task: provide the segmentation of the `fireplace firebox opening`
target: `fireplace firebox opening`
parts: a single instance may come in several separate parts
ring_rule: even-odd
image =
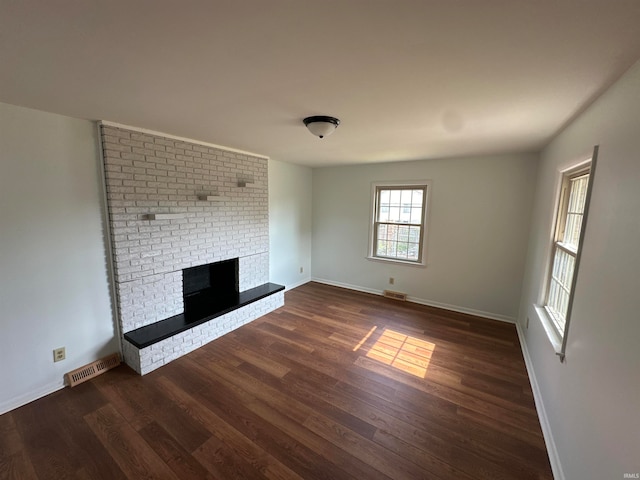
[[[224,310],[238,302],[239,286],[239,265],[238,258],[183,269],[182,273],[183,279],[183,294],[185,319],[188,323],[195,322]]]

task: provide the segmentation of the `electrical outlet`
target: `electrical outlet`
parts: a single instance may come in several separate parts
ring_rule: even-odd
[[[65,347],[60,347],[62,348],[54,349],[53,352],[54,358],[54,362],[58,362],[65,359],[66,358],[66,354]]]
[[[529,325],[529,317],[527,317],[526,320],[525,325],[525,329],[528,329]]]
[[[394,285],[395,281],[394,277],[389,277],[389,284]]]
[[[304,268],[301,266],[299,270],[301,274],[302,273],[304,272]]]

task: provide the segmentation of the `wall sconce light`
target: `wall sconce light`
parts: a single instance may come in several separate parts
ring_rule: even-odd
[[[305,125],[312,134],[322,138],[329,135],[334,132],[337,127],[340,123],[340,120],[334,117],[328,116],[311,116],[304,119],[303,121]]]

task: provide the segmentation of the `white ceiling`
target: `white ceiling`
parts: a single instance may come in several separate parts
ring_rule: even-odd
[[[102,119],[204,141],[270,156],[274,159],[313,166],[405,160],[537,150],[640,57],[640,0],[201,0],[93,0],[0,0],[0,101],[81,118]],[[302,124],[303,117],[317,114],[337,116],[343,122],[333,135],[322,140],[312,136]]]

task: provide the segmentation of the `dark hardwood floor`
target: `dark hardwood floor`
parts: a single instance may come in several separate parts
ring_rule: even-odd
[[[0,477],[22,479],[331,479],[467,479],[553,479],[514,325],[512,325],[312,283],[286,293],[286,306],[259,319],[142,378],[124,365],[72,389],[64,389],[0,417]]]

